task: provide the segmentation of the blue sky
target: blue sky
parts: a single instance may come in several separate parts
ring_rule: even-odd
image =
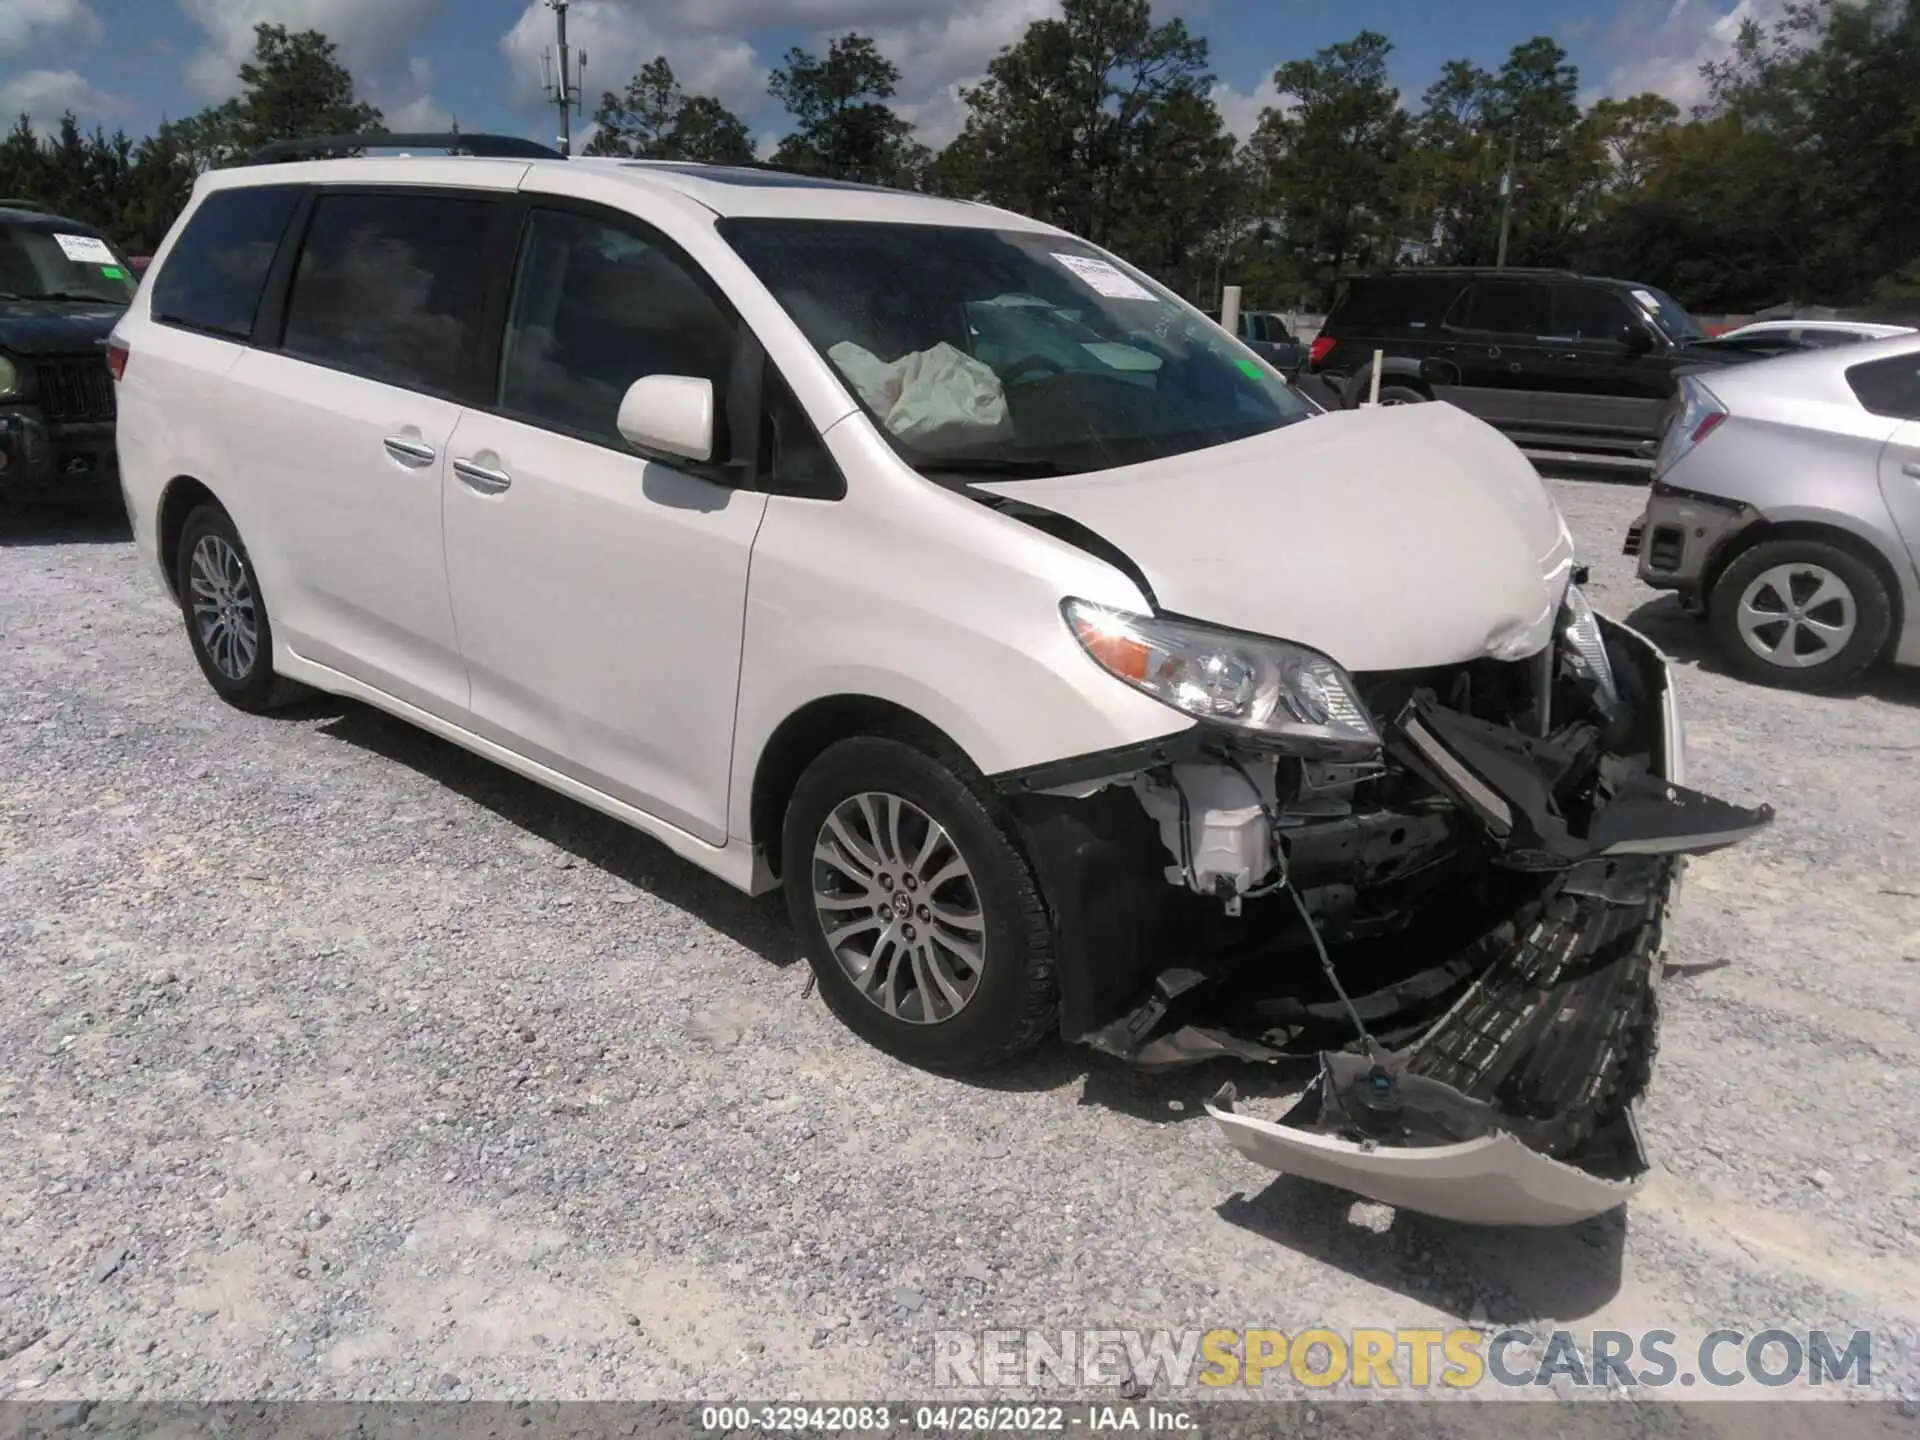
[[[0,106],[45,124],[70,107],[84,122],[139,133],[230,94],[257,21],[318,28],[338,42],[366,97],[381,105],[395,127],[441,128],[455,115],[462,127],[550,137],[556,124],[539,106],[541,53],[552,41],[553,17],[544,0],[0,0]],[[1588,96],[1656,89],[1684,103],[1699,99],[1697,66],[1723,52],[1740,17],[1773,18],[1783,0],[1157,0],[1158,15],[1179,14],[1211,43],[1223,111],[1242,134],[1272,96],[1273,67],[1371,27],[1395,41],[1394,73],[1411,105],[1447,58],[1463,57],[1494,66],[1515,42],[1542,32],[1558,39],[1579,65]],[[900,103],[937,145],[951,134],[962,114],[955,91],[1058,0],[571,0],[570,28],[586,55],[589,96],[620,85],[644,60],[665,52],[689,86],[718,93],[764,138],[779,133],[783,117],[765,94],[765,74],[793,43],[812,47],[851,28],[874,34],[904,71]]]

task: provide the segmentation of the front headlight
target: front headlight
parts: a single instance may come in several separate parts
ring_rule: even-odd
[[[1562,612],[1561,636],[1569,656],[1578,669],[1596,686],[1603,705],[1609,708],[1618,703],[1618,690],[1610,659],[1594,610],[1579,586],[1571,585],[1567,589]]]
[[[17,367],[10,359],[0,355],[0,398],[9,398],[17,394],[20,384],[20,375]]]
[[[1073,598],[1062,604],[1063,615],[1085,651],[1109,673],[1175,709],[1199,719],[1243,730],[1271,741],[1290,752],[1313,758],[1362,759],[1376,755],[1382,741],[1344,668],[1318,652],[1285,641],[1242,635],[1202,626],[1114,610]]]

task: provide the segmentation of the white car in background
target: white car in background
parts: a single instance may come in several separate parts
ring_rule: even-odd
[[[565,160],[525,143],[460,136],[472,158],[361,158],[261,164],[204,175],[109,350],[120,385],[119,444],[134,529],[212,689],[245,711],[273,706],[294,682],[370,703],[623,821],[747,892],[779,888],[833,1013],[881,1050],[940,1071],[995,1065],[1056,1032],[1141,1066],[1323,1052],[1322,1083],[1280,1124],[1216,1110],[1232,1141],[1258,1160],[1418,1209],[1491,1222],[1554,1223],[1613,1207],[1646,1171],[1631,1116],[1653,1051],[1655,953],[1680,856],[1731,844],[1770,818],[1684,789],[1679,721],[1663,657],[1585,602],[1566,525],[1529,462],[1494,430],[1448,405],[1317,415],[1267,362],[1138,270],[1063,231],[994,208],[741,166]]]
[[[1837,320],[1777,320],[1751,323],[1723,333],[1716,338],[1723,340],[1760,340],[1776,338],[1810,348],[1832,348],[1915,333],[1913,327],[1908,326]]]

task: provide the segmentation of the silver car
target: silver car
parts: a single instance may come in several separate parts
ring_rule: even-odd
[[[1750,679],[1807,691],[1845,686],[1881,660],[1920,666],[1920,334],[1814,351],[1682,378],[1677,414],[1661,445],[1648,506],[1627,536],[1626,553],[1639,556],[1639,577],[1653,588],[1675,590],[1689,610],[1705,615],[1731,669]]]

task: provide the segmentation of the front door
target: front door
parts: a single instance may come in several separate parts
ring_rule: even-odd
[[[230,375],[234,468],[247,472],[247,491],[260,497],[259,534],[268,553],[274,623],[294,652],[449,719],[464,716],[468,689],[449,597],[442,529],[441,479],[484,306],[483,238],[502,208],[496,199],[474,194],[341,190],[318,196],[291,282],[282,346],[244,351]]]
[[[724,483],[719,472],[635,454],[614,424],[627,387],[644,374],[692,375],[714,381],[721,415],[739,334],[737,319],[678,249],[636,221],[599,211],[536,207],[527,216],[493,406],[466,411],[452,437],[445,500],[447,554],[454,612],[472,686],[473,724],[479,733],[717,845],[724,840],[749,560],[768,497]]]
[[[1633,311],[1619,291],[1598,285],[1564,283],[1553,286],[1553,318],[1550,332],[1543,340],[1535,377],[1534,429],[1550,436],[1565,436],[1568,440],[1607,441],[1625,448],[1645,443],[1650,449],[1673,388],[1670,363],[1645,319]],[[1656,343],[1652,350],[1639,350],[1622,338],[1629,328],[1641,329]]]

